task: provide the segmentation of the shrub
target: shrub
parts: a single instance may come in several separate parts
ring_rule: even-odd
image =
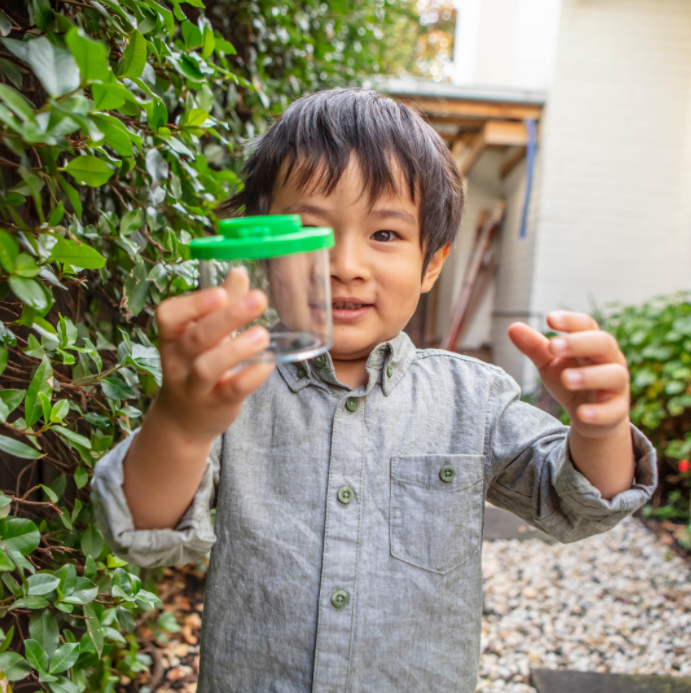
[[[109,447],[136,426],[161,381],[153,310],[161,299],[193,288],[197,269],[189,258],[188,241],[215,228],[214,207],[237,186],[244,139],[266,128],[270,118],[295,97],[312,90],[345,83],[373,67],[385,72],[380,32],[390,26],[398,32],[409,8],[389,1],[330,4],[299,2],[279,7],[272,3],[213,0],[206,15],[200,0],[170,0],[54,0],[10,1],[0,10],[0,310],[0,444],[5,492],[0,495],[0,618],[0,669],[11,682],[30,676],[31,685],[62,693],[112,690],[122,674],[132,679],[151,662],[139,649],[134,631],[138,620],[154,617],[158,601],[153,580],[110,554],[94,522],[88,489],[93,466]]]
[[[691,456],[691,303],[687,294],[679,294],[674,296],[657,298],[641,306],[615,307],[603,314],[596,316],[602,326],[614,335],[627,359],[631,375],[632,408],[630,414],[632,422],[648,436],[657,449],[660,460],[660,486],[653,505],[645,509],[646,515],[689,523],[689,531],[676,536],[691,549],[691,519],[690,504],[691,475],[689,460]]]

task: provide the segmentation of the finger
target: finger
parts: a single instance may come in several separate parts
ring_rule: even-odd
[[[179,343],[179,349],[186,358],[194,358],[203,352],[214,347],[226,336],[256,319],[264,313],[268,303],[267,296],[261,291],[255,290],[248,293],[239,301],[231,303],[200,320],[195,324],[189,327]]]
[[[227,337],[216,346],[200,354],[192,363],[189,380],[190,388],[197,392],[209,392],[214,388],[225,372],[231,370],[261,351],[266,348],[270,340],[270,336],[266,329],[259,327],[255,327],[244,332],[234,339]]]
[[[590,403],[580,405],[576,411],[577,418],[584,423],[606,427],[615,425],[621,422],[628,416],[629,404],[628,398],[619,396],[611,399],[605,402],[596,404]]]
[[[621,394],[627,390],[629,385],[629,372],[627,368],[617,362],[580,368],[568,368],[563,371],[561,376],[564,386],[571,391],[589,390],[602,390]]]
[[[217,386],[217,391],[222,398],[226,401],[233,402],[240,402],[262,385],[271,374],[275,368],[275,364],[271,363],[263,363],[257,364],[249,365],[236,372],[229,374],[220,381]]]
[[[183,335],[190,322],[198,320],[215,311],[228,302],[228,295],[220,286],[209,289],[198,291],[182,296],[164,300],[157,308],[156,317],[160,338],[165,341],[176,340]]]
[[[550,340],[550,349],[552,354],[556,356],[574,358],[587,358],[597,363],[617,363],[625,365],[626,361],[620,350],[617,342],[613,336],[606,332],[600,330],[594,331],[575,332],[567,335],[561,335]]]
[[[509,328],[508,333],[510,338],[516,347],[532,361],[539,370],[554,360],[555,356],[551,351],[549,341],[545,336],[523,323],[518,322],[512,324]]]
[[[548,314],[547,318],[547,322],[550,327],[555,330],[571,333],[575,332],[600,330],[598,323],[589,314],[567,311],[555,311]]]
[[[250,281],[247,270],[243,265],[232,269],[226,277],[223,283],[223,287],[228,295],[230,303],[237,302],[248,293]]]

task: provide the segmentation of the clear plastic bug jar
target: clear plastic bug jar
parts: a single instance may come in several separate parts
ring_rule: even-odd
[[[192,257],[199,260],[200,288],[207,288],[222,285],[233,267],[243,266],[248,272],[251,289],[260,289],[268,296],[268,308],[261,317],[241,330],[257,325],[265,327],[271,335],[271,342],[265,351],[252,358],[250,362],[281,361],[297,361],[312,358],[327,351],[332,346],[332,325],[328,249],[334,246],[334,234],[331,228],[302,227],[300,215],[268,215],[243,217],[224,220],[220,222],[220,235],[193,240],[190,245]]]

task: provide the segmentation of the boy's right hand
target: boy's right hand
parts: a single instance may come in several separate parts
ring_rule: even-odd
[[[230,334],[262,315],[268,305],[266,295],[259,290],[249,291],[249,277],[244,269],[234,269],[229,273],[223,286],[204,290],[163,301],[157,311],[160,351],[163,375],[162,389],[154,405],[155,417],[171,426],[170,430],[184,435],[187,441],[206,444],[226,430],[239,414],[242,401],[268,378],[274,367],[271,363],[249,365],[237,371],[231,370],[268,346],[270,336],[263,327],[254,327],[231,339]]]

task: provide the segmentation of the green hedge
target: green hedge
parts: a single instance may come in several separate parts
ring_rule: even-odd
[[[347,83],[370,71],[386,72],[386,54],[410,63],[416,35],[409,4],[392,1],[271,3],[212,0],[204,13],[201,1],[156,0],[12,0],[0,10],[0,254],[0,450],[5,478],[11,479],[0,496],[0,669],[11,682],[27,677],[56,693],[112,690],[123,674],[132,680],[151,663],[138,649],[135,624],[157,618],[156,582],[110,555],[95,524],[88,489],[93,466],[109,447],[135,428],[161,381],[154,316],[158,301],[196,286],[196,268],[187,251],[191,238],[215,230],[214,207],[237,187],[245,140],[258,133],[296,97],[317,89]],[[159,628],[175,627],[163,616]]]
[[[645,509],[645,515],[689,524],[688,530],[676,538],[691,550],[691,510],[690,506],[691,474],[689,463],[691,456],[691,303],[686,293],[669,297],[661,297],[639,306],[617,307],[596,316],[602,326],[614,335],[627,359],[631,375],[632,406],[630,415],[633,423],[642,429],[657,448],[660,459],[660,486],[653,504]]]

